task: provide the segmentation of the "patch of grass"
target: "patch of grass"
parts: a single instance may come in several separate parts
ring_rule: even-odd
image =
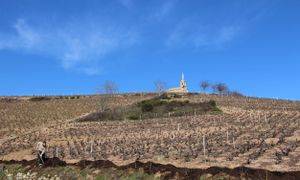
[[[8,174],[12,174],[15,180],[17,173],[27,174],[28,171],[31,175],[34,171],[37,174],[36,178],[43,177],[48,177],[48,175],[51,177],[57,176],[61,179],[75,180],[80,179],[89,179],[106,180],[115,179],[134,180],[138,180],[142,179],[146,180],[155,179],[153,175],[145,173],[143,170],[120,170],[113,168],[102,168],[104,169],[93,168],[89,166],[83,169],[74,166],[54,167],[41,168],[35,167],[25,167],[21,165],[15,164],[11,164],[7,165],[3,165],[5,167],[5,171],[4,170],[0,169],[0,179],[6,179]],[[95,173],[96,169],[99,172]],[[8,170],[7,174],[4,172]],[[2,165],[0,163],[0,168]]]
[[[211,174],[204,174],[200,176],[199,179],[200,180],[209,180],[213,179],[213,175]]]
[[[5,166],[1,164],[0,165],[0,179],[4,179],[5,175],[4,171],[5,167],[4,169]]]
[[[131,172],[129,173],[128,171],[119,178],[122,180],[142,180],[140,179],[147,180],[153,180],[157,179],[158,180],[158,178],[154,178],[156,177],[152,174],[148,174],[146,173],[142,170],[136,170],[138,171]]]
[[[46,170],[49,172],[47,173],[52,173],[49,175],[53,175],[52,176],[56,174],[57,175],[61,177],[61,179],[68,179],[72,180],[79,179],[80,175],[80,171],[76,168],[68,166],[64,166],[66,167],[52,168],[50,172],[49,170],[51,169]]]
[[[101,112],[96,112],[90,115],[78,120],[79,122],[94,121],[117,120],[122,120],[126,119],[133,120],[140,120],[155,118],[173,117],[184,116],[199,115],[207,113],[212,113],[214,114],[223,112],[217,107],[216,101],[212,101],[197,103],[190,103],[187,99],[183,99],[181,95],[178,95],[179,99],[174,97],[174,95],[169,95],[163,94],[163,95],[139,102],[131,106],[121,107],[113,109],[109,109]]]

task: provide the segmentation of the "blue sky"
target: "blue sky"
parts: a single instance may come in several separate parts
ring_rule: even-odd
[[[286,98],[287,99],[300,99],[300,85],[299,81],[300,73],[300,0],[228,0],[224,1],[214,0],[108,0],[104,1],[98,0],[0,0],[0,95],[25,95],[92,94],[106,80],[112,80],[118,85],[120,92],[154,91],[154,81],[158,80],[165,81],[169,87],[178,86],[181,76],[184,71],[189,91],[200,91],[199,82],[207,80],[213,83],[224,82],[233,90],[237,90],[249,96]]]

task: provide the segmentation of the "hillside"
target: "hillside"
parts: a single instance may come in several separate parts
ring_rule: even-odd
[[[196,94],[190,94],[184,99],[192,104],[214,101],[222,113],[192,113],[179,116],[161,116],[134,120],[126,119],[110,121],[91,121],[79,122],[78,120],[84,118],[97,111],[102,107],[101,102],[104,103],[103,96],[49,97],[44,99],[29,97],[1,97],[0,102],[0,156],[3,161],[27,159],[31,160],[36,157],[33,150],[36,142],[46,139],[48,143],[48,157],[57,157],[67,163],[75,163],[84,160],[108,160],[118,166],[124,166],[136,161],[157,163],[165,165],[170,164],[180,168],[191,168],[204,169],[212,167],[221,167],[234,168],[243,167],[282,172],[300,171],[300,101],[294,101],[266,99],[243,97]],[[110,101],[105,101],[108,109],[129,107],[156,97],[153,93],[124,94],[113,96]]]

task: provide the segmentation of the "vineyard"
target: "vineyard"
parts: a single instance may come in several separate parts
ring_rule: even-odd
[[[100,96],[83,96],[76,99],[52,98],[47,100],[33,101],[27,98],[5,99],[0,99],[0,158],[4,160],[18,160],[35,158],[34,146],[36,142],[46,139],[48,144],[48,157],[56,157],[67,162],[77,162],[81,160],[109,160],[118,165],[125,165],[136,161],[145,162],[152,162],[164,164],[171,164],[177,167],[193,168],[224,167],[234,168],[241,166],[278,171],[300,171],[300,102],[293,101],[226,96],[195,94],[190,94],[185,98],[192,102],[196,103],[214,100],[223,112],[218,114],[196,114],[177,117],[170,117],[133,120],[79,122],[75,120],[97,110]],[[129,105],[156,96],[153,94],[129,94],[125,95],[117,95],[117,100],[109,105],[114,107]]]

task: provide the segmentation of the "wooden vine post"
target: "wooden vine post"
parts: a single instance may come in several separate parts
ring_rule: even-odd
[[[203,151],[204,159],[206,162],[206,146],[205,137],[205,133],[203,136]]]

